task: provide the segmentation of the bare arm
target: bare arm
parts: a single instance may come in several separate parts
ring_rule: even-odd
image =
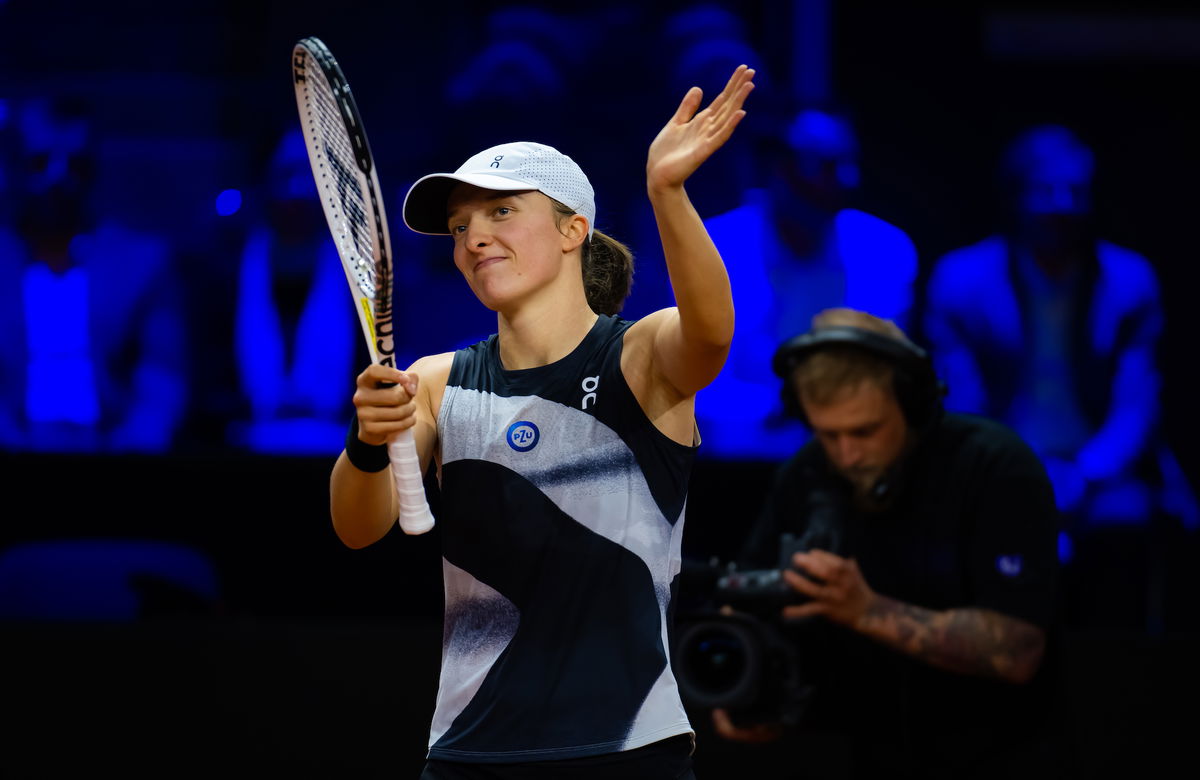
[[[938,668],[963,674],[995,678],[1015,683],[1026,683],[1033,677],[1040,665],[1045,645],[1044,631],[1028,622],[983,608],[967,607],[938,611],[907,604],[876,593],[869,587],[854,561],[819,550],[795,555],[794,564],[820,582],[816,582],[794,571],[784,572],[793,589],[809,597],[805,603],[785,608],[784,617],[797,618],[819,615],[848,627],[874,640]]]
[[[856,628],[859,632],[939,668],[964,674],[997,678],[1016,683],[1027,683],[1035,674],[1042,658],[1045,642],[1044,632],[1030,623],[982,608],[963,608],[940,611],[930,610],[877,595]]]
[[[369,445],[383,445],[401,431],[412,428],[422,473],[426,471],[437,445],[436,415],[452,359],[451,353],[419,359],[407,372],[376,365],[370,366],[358,376],[353,400],[359,423],[359,439]],[[361,548],[376,542],[389,532],[398,517],[398,500],[389,468],[373,473],[362,471],[353,465],[343,451],[334,465],[330,483],[330,507],[335,531],[344,544],[353,548]],[[396,383],[393,387],[378,387],[379,382]]]
[[[651,145],[647,161],[647,190],[657,223],[677,307],[646,323],[652,328],[653,358],[656,370],[683,395],[691,395],[712,381],[721,369],[733,337],[734,311],[728,276],[721,257],[683,187],[685,180],[710,156],[726,142],[745,114],[742,104],[753,88],[754,71],[741,65],[711,105],[697,113],[702,96],[700,89],[693,87],[684,98],[676,112]]]

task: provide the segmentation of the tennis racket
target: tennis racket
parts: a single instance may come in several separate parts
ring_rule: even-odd
[[[297,105],[313,173],[325,215],[345,271],[372,362],[395,368],[392,294],[393,276],[391,245],[379,181],[359,112],[342,70],[326,45],[314,36],[299,40],[293,49],[292,69]],[[427,503],[412,432],[410,428],[397,436],[388,446],[391,469],[399,499],[399,525],[408,534],[421,534],[431,529],[435,523]]]

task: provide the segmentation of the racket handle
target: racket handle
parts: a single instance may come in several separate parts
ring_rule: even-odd
[[[411,535],[423,534],[431,530],[435,522],[427,502],[419,462],[411,429],[403,430],[388,446],[392,472],[399,500],[399,524],[404,532]]]

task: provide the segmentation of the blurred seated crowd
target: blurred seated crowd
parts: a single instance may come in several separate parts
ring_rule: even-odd
[[[1093,177],[1100,162],[1079,132],[1056,124],[1029,127],[991,154],[997,161],[997,179],[961,196],[977,197],[994,183],[1004,205],[993,234],[934,258],[902,226],[862,208],[860,142],[850,114],[827,105],[794,105],[754,115],[753,142],[730,152],[729,177],[699,185],[722,192],[696,201],[730,272],[738,318],[737,334],[723,374],[698,398],[697,415],[704,457],[779,462],[803,445],[809,433],[783,412],[770,355],[825,308],[847,306],[895,322],[928,348],[948,389],[946,408],[992,417],[1012,427],[1044,461],[1061,514],[1065,559],[1079,534],[1170,523],[1194,532],[1200,524],[1194,492],[1165,434],[1161,345],[1166,321],[1155,260],[1107,239],[1095,218]],[[167,453],[181,448],[197,376],[214,369],[191,360],[189,345],[211,326],[184,304],[188,285],[167,225],[156,233],[130,227],[98,208],[98,152],[104,131],[83,101],[70,96],[1,97],[0,137],[0,450],[12,453]],[[211,308],[229,315],[227,354],[236,398],[219,436],[231,450],[280,455],[337,455],[349,420],[353,378],[365,353],[298,130],[285,122],[263,158],[232,256],[211,259],[226,269],[228,297]],[[562,74],[585,72],[605,32],[639,24],[615,9],[567,47],[555,33],[566,15],[517,7],[488,17],[500,40],[447,76],[446,103],[461,106],[488,98],[514,115],[563,98],[570,86]],[[447,351],[488,336],[489,321],[462,314],[445,300],[465,300],[449,262],[420,255],[400,270],[399,287],[423,290],[399,321],[443,335]],[[734,16],[699,6],[667,19],[665,31],[678,48],[670,88],[696,74],[728,71],[730,62],[756,56]],[[618,223],[611,232],[636,235],[643,196],[611,185],[601,170],[596,186]],[[642,255],[630,309],[653,308],[665,288],[660,266]],[[515,78],[496,81],[496,60]],[[393,229],[393,240],[407,252],[407,238]],[[529,89],[504,93],[518,80]]]

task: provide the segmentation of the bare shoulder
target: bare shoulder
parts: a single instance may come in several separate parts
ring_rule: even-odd
[[[627,331],[624,338],[624,350],[629,350],[630,348],[651,350],[660,330],[667,324],[678,320],[678,309],[674,307],[669,307],[654,311],[635,322]]]
[[[445,352],[440,354],[425,356],[416,360],[406,371],[412,373],[417,373],[424,382],[427,376],[431,381],[440,375],[442,383],[446,381],[453,362],[454,352]]]
[[[419,383],[418,388],[418,399],[423,401],[435,419],[436,419],[452,365],[454,356],[454,352],[448,352],[418,358],[405,372],[417,375]]]

